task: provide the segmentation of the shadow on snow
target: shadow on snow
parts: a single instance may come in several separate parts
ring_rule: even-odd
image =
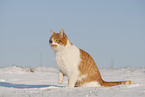
[[[4,87],[8,87],[21,89],[32,88],[38,88],[51,87],[63,87],[65,86],[52,85],[32,85],[20,84],[16,84],[5,82],[0,82],[0,86]]]

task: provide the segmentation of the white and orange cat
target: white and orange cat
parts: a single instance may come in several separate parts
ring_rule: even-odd
[[[61,29],[59,33],[56,33],[51,30],[52,35],[50,38],[49,43],[55,52],[55,60],[57,64],[60,68],[59,77],[59,83],[60,85],[63,81],[64,76],[67,76],[68,78],[68,86],[71,87],[93,87],[102,86],[107,87],[124,84],[124,85],[129,84],[133,84],[134,82],[130,80],[131,81],[125,81],[111,82],[107,82],[103,80],[99,71],[96,65],[96,64],[91,56],[86,52],[81,49],[78,48],[70,42],[68,38],[63,29]]]

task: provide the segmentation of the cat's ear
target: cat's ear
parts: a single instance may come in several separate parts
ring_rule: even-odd
[[[59,33],[64,39],[66,35],[65,34],[64,30],[62,28]]]
[[[55,32],[51,30],[49,31],[53,34],[55,34]]]

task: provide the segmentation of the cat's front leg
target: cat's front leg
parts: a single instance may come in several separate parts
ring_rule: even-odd
[[[64,75],[60,70],[59,75],[59,82],[57,83],[62,84],[64,77]]]
[[[70,76],[69,75],[68,83],[69,88],[70,87],[74,87],[77,81],[77,77],[78,78],[76,74],[75,73]]]

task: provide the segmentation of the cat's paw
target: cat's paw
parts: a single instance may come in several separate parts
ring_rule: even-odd
[[[58,84],[62,84],[63,81],[59,81]]]

